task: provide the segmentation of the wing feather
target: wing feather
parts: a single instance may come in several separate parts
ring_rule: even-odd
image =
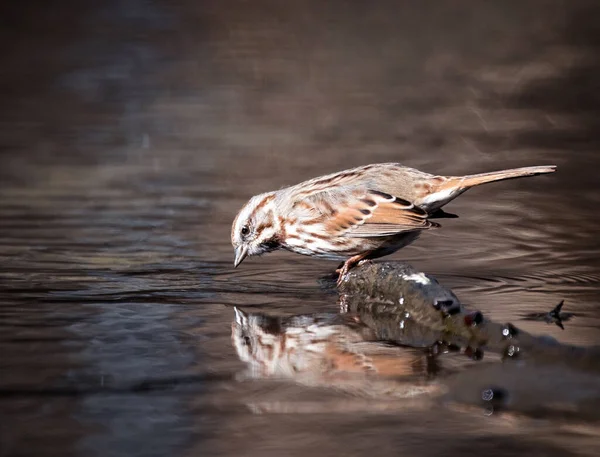
[[[439,226],[427,219],[427,212],[407,201],[379,191],[370,190],[361,192],[357,191],[339,197],[334,208],[326,209],[321,205],[315,204],[315,207],[320,208],[320,215],[314,222],[323,225],[324,231],[332,236],[356,237],[363,238],[395,235],[406,231],[423,230]]]

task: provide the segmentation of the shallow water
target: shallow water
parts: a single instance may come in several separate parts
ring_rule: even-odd
[[[595,455],[599,445],[597,424],[583,419],[506,414],[485,417],[480,408],[455,408],[426,401],[387,399],[288,381],[241,378],[242,364],[230,340],[233,305],[278,316],[338,312],[337,294],[322,280],[337,264],[283,253],[248,260],[235,271],[228,232],[235,213],[250,196],[333,171],[371,162],[396,161],[437,174],[465,174],[524,165],[558,164],[557,174],[498,183],[470,191],[446,208],[459,215],[393,256],[437,277],[465,303],[497,322],[511,322],[532,334],[547,334],[566,344],[594,346],[600,343],[600,243],[597,233],[600,182],[597,178],[600,118],[597,7],[594,2],[549,7],[532,1],[510,5],[404,3],[399,14],[395,2],[349,7],[342,2],[170,2],[129,0],[90,3],[62,2],[62,6],[26,2],[8,7],[0,34],[4,61],[0,74],[3,107],[0,114],[0,455],[276,455],[455,454],[473,451],[491,456],[533,451],[541,455]],[[548,311],[561,299],[574,315],[564,328],[521,318],[527,313]]]

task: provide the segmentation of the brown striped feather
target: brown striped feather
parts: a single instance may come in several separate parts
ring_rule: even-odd
[[[355,237],[373,237],[394,235],[406,231],[429,229],[438,225],[427,220],[427,213],[405,200],[399,199],[387,194],[375,191],[365,193],[359,193],[352,196],[339,208],[336,213],[327,218],[324,231],[331,238],[336,236]]]

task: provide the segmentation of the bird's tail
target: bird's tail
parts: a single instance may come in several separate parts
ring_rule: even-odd
[[[542,174],[552,173],[556,170],[556,166],[552,165],[547,166],[538,166],[518,168],[499,171],[463,176],[465,177],[449,177],[449,179],[445,186],[456,187],[463,190],[479,185],[491,182],[530,176],[534,176]]]
[[[538,166],[510,169],[499,171],[463,176],[458,176],[436,177],[437,183],[431,188],[429,193],[417,204],[433,213],[452,200],[467,190],[472,187],[491,182],[550,173],[556,171],[556,166],[550,165],[548,166]]]

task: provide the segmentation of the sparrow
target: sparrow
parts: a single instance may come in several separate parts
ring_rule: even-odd
[[[254,196],[242,207],[232,223],[231,241],[235,251],[234,268],[249,256],[256,256],[281,249],[313,257],[344,261],[339,270],[339,282],[350,269],[361,261],[386,256],[415,241],[423,230],[440,227],[429,218],[448,216],[440,209],[445,205],[472,187],[491,182],[555,172],[555,165],[526,167],[464,176],[440,176],[427,173],[395,163],[383,163],[363,166],[311,179],[296,185]]]

